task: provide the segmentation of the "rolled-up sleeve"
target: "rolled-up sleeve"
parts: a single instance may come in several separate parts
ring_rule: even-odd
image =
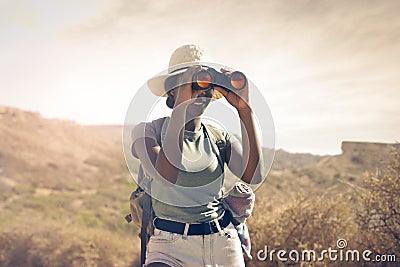
[[[149,138],[153,139],[157,141],[155,128],[153,123],[151,122],[141,122],[133,128],[131,133],[132,145],[132,155],[137,158],[138,158],[137,154],[134,148],[134,145],[136,141],[142,138]]]

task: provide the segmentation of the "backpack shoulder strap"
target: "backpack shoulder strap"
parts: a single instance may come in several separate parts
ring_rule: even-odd
[[[141,265],[142,267],[145,262],[146,256],[146,249],[149,238],[148,227],[151,217],[151,208],[152,210],[151,203],[151,197],[147,195],[146,194],[143,198],[143,199],[142,222],[140,235],[141,243]]]
[[[226,163],[226,138],[221,130],[211,125],[207,125],[203,124],[203,126],[205,134],[209,139],[213,149],[217,157],[222,168],[224,167],[224,163]]]

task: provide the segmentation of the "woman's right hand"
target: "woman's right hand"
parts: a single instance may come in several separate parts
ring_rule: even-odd
[[[196,90],[192,90],[192,80],[194,73],[195,73],[201,69],[201,66],[191,66],[182,74],[180,76],[178,80],[178,86],[174,88],[174,95],[175,101],[174,108],[175,108],[182,104],[186,105],[189,104],[191,99],[195,99],[197,96],[197,92],[193,92]]]

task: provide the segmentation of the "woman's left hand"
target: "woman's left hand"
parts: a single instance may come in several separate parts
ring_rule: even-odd
[[[237,111],[247,110],[250,109],[249,101],[249,97],[248,80],[247,80],[245,88],[238,90],[233,91],[224,89],[223,88],[219,86],[215,86],[214,89],[215,90],[219,91],[233,107],[235,107]],[[226,70],[228,69],[221,68],[221,72],[225,74],[226,75],[230,75],[232,71]]]

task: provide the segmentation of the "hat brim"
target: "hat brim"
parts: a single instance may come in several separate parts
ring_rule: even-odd
[[[165,97],[167,96],[167,92],[165,90],[165,82],[167,78],[183,73],[187,70],[183,69],[178,71],[168,74],[159,75],[151,78],[147,81],[147,85],[152,93],[157,96]],[[213,92],[212,100],[216,100],[223,97],[223,96],[219,91],[215,90]]]

